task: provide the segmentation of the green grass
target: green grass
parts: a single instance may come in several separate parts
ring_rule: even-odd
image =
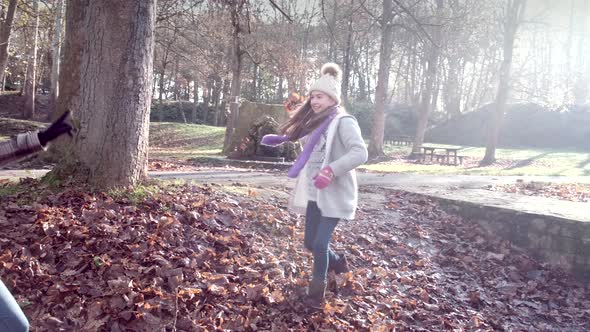
[[[410,147],[385,145],[385,152],[392,160],[360,166],[368,171],[386,172],[406,172],[411,173],[434,174],[499,175],[534,175],[557,176],[590,176],[590,152],[586,151],[547,149],[498,149],[496,155],[498,162],[490,166],[479,167],[478,163],[483,158],[485,151],[484,147],[452,146],[461,148],[459,155],[467,156],[463,165],[453,166],[434,164],[419,164],[403,159],[410,153]],[[199,157],[220,156],[224,138],[225,128],[202,125],[160,122],[151,122],[150,127],[150,158],[160,158],[164,157],[184,160]],[[9,127],[0,125],[0,140],[13,135],[15,130],[32,129],[46,126],[40,123],[10,119],[11,125],[9,131],[1,130]],[[448,145],[426,143],[427,146],[451,147]],[[9,120],[0,118],[0,124],[2,120]]]
[[[8,182],[0,182],[0,198],[6,196],[13,195],[17,193],[22,192],[22,189],[17,182],[10,181]]]
[[[150,125],[150,157],[171,157],[181,159],[187,159],[202,156],[207,156],[220,154],[222,150],[225,131],[225,127],[216,127],[203,125],[159,122],[152,122]]]
[[[150,127],[149,141],[150,143],[150,157],[172,157],[182,159],[187,159],[202,156],[208,156],[220,154],[222,149],[225,131],[225,127],[217,127],[204,125],[160,122],[151,122]],[[32,130],[36,130],[44,128],[48,125],[39,122],[5,118],[0,118],[0,140],[8,139],[14,135]]]
[[[0,117],[0,139],[5,139],[17,134],[29,131],[35,130],[39,130],[44,128],[48,125],[43,123],[34,121],[23,120],[8,118],[4,118]]]
[[[385,145],[385,152],[388,156],[392,156],[394,160],[371,164],[367,164],[360,167],[368,170],[382,172],[405,172],[429,174],[455,174],[478,175],[531,175],[554,176],[590,176],[590,152],[580,151],[570,151],[551,149],[497,149],[496,156],[498,162],[490,166],[480,168],[478,164],[485,154],[485,147],[452,146],[448,145],[427,143],[426,146],[449,147],[460,147],[458,154],[468,157],[463,165],[453,166],[435,164],[420,164],[405,160],[401,158],[410,154],[411,147]]]
[[[110,196],[116,199],[126,199],[131,203],[136,205],[143,201],[147,198],[152,196],[160,192],[161,188],[157,185],[153,184],[149,184],[143,185],[144,184],[133,187],[133,189],[113,189],[108,192]]]

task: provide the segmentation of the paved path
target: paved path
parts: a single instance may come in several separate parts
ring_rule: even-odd
[[[484,205],[512,209],[523,212],[536,213],[546,215],[552,215],[578,221],[590,222],[590,203],[571,202],[543,197],[539,197],[485,190],[484,186],[515,183],[519,179],[527,182],[534,181],[560,183],[590,183],[590,177],[559,177],[537,176],[486,176],[464,175],[432,175],[401,173],[380,174],[376,173],[364,173],[358,172],[358,178],[360,186],[377,186],[382,188],[403,190],[423,194],[472,202]],[[281,185],[292,186],[294,181],[289,179],[282,173],[271,173],[247,170],[217,168],[205,170],[185,172],[149,172],[151,177],[159,179],[182,179],[205,183],[237,183],[250,184],[254,186]],[[38,177],[44,175],[48,170],[9,170],[0,172],[0,179],[20,177]]]

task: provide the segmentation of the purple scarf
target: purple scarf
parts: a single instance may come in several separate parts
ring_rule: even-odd
[[[302,152],[299,155],[290,169],[288,173],[288,178],[296,178],[307,162],[315,146],[319,141],[322,134],[326,131],[328,126],[338,113],[338,108],[336,107],[322,122],[311,134],[309,139],[305,145]],[[290,140],[286,135],[278,135],[270,134],[263,137],[260,144],[263,145],[277,147]]]

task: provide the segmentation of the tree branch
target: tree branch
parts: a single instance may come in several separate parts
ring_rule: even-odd
[[[269,0],[272,6],[280,12],[289,22],[293,23],[293,19],[278,6],[273,0]]]
[[[402,11],[409,15],[414,22],[418,25],[418,27],[430,42],[437,47],[440,47],[432,38],[429,33],[425,30],[422,23],[412,14],[410,10],[409,10],[402,4],[401,4],[399,0],[393,0],[393,1],[396,5],[402,9]]]
[[[321,6],[322,16],[326,23],[331,36],[335,43],[337,43],[337,41],[331,26],[325,15],[325,13],[324,0],[321,0]]]

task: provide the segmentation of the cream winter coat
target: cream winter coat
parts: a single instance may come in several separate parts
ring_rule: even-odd
[[[365,163],[368,157],[366,146],[361,135],[361,131],[355,118],[347,114],[339,114],[332,121],[327,129],[326,154],[322,168],[329,165],[334,173],[334,179],[325,189],[319,190],[316,199],[317,204],[324,217],[344,219],[354,219],[355,214],[358,203],[358,187],[355,168]],[[307,165],[301,171],[297,178],[296,183],[289,202],[289,208],[296,213],[304,214],[309,200],[307,187],[308,183],[307,170]]]

